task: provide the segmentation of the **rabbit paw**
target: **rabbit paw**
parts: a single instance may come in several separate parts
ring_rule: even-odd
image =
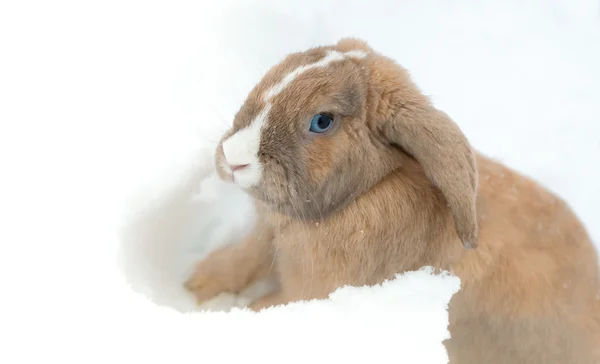
[[[194,295],[198,304],[201,304],[213,298],[222,293],[229,293],[236,294],[245,287],[247,282],[243,280],[243,275],[236,266],[237,256],[237,251],[235,246],[227,246],[214,252],[197,264],[193,272],[184,284],[185,288]]]

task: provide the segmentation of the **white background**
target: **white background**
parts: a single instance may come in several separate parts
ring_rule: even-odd
[[[202,342],[189,331],[202,335],[227,328],[230,336],[239,329],[235,320],[210,316],[216,323],[205,330],[186,323],[183,314],[159,315],[159,310],[131,292],[143,292],[158,304],[186,310],[194,303],[177,286],[204,248],[220,244],[227,234],[240,234],[250,218],[246,198],[236,190],[209,180],[202,186],[203,200],[161,212],[174,235],[160,235],[143,222],[131,227],[141,208],[170,192],[189,170],[209,171],[212,149],[247,93],[265,71],[287,53],[315,45],[331,43],[344,36],[359,36],[409,69],[424,92],[455,119],[477,149],[534,178],[567,200],[580,216],[597,244],[600,240],[600,27],[600,2],[591,0],[503,1],[275,1],[162,2],[150,1],[1,1],[0,5],[0,347],[11,363],[62,355],[64,360],[85,357],[137,358],[144,349],[147,357],[161,363],[163,357],[152,353],[160,347],[164,356],[196,353],[202,362]],[[391,359],[395,349],[375,346],[382,336],[365,336],[360,339]],[[223,336],[205,336],[233,349],[237,344]],[[309,336],[283,328],[278,337]],[[118,226],[129,226],[128,235],[119,235]],[[257,320],[245,329],[269,324]],[[132,287],[123,286],[121,271]],[[348,311],[348,321],[360,315]],[[128,356],[117,354],[116,348],[126,350]]]

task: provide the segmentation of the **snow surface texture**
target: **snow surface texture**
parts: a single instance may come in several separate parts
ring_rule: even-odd
[[[600,3],[592,0],[466,1],[428,0],[389,1],[317,0],[290,2],[277,1],[155,2],[113,0],[101,1],[1,1],[0,7],[0,164],[4,173],[0,183],[0,344],[0,363],[41,362],[55,357],[63,362],[179,362],[239,362],[256,356],[263,362],[357,362],[446,363],[441,341],[447,335],[445,305],[460,283],[451,277],[431,277],[426,272],[412,273],[378,288],[345,288],[335,293],[330,300],[296,304],[255,314],[243,311],[181,314],[196,308],[191,297],[179,287],[194,262],[219,245],[239,239],[253,221],[247,198],[233,186],[220,183],[212,173],[212,151],[248,92],[266,70],[290,52],[337,41],[342,36],[358,36],[407,67],[421,88],[455,119],[477,149],[533,177],[566,199],[580,216],[596,242],[600,242],[599,214],[600,158]],[[221,296],[211,307],[224,308],[241,303],[237,297]]]

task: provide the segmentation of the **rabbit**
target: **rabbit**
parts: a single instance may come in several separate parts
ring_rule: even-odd
[[[584,226],[565,201],[533,180],[474,150],[457,124],[446,113],[436,108],[412,81],[409,72],[359,38],[341,38],[337,43],[292,53],[268,71],[250,93],[216,148],[215,163],[219,178],[235,184],[252,197],[259,219],[251,232],[241,242],[219,249],[197,264],[184,285],[201,303],[222,292],[239,292],[252,283],[270,279],[277,282],[270,293],[248,305],[254,311],[298,301],[327,298],[330,293],[344,285],[360,286],[380,284],[400,273],[428,266],[457,275],[462,287],[451,299],[448,309],[450,338],[444,342],[451,364],[480,363],[570,363],[585,364],[600,363],[600,285],[597,252]]]

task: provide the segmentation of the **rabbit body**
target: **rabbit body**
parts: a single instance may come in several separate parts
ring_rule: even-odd
[[[345,285],[361,286],[378,284],[400,273],[428,266],[450,271],[461,279],[461,290],[452,297],[449,307],[450,340],[445,341],[451,364],[482,363],[566,363],[587,364],[600,363],[600,284],[597,252],[581,222],[564,201],[531,179],[473,150],[455,124],[444,114],[432,107],[410,82],[406,74],[386,57],[376,55],[363,41],[348,39],[340,41],[333,49],[356,57],[351,66],[368,73],[368,77],[352,79],[348,70],[342,72],[340,86],[334,80],[322,87],[341,87],[347,95],[328,108],[339,111],[344,128],[298,142],[291,140],[286,145],[301,162],[286,158],[282,134],[296,134],[296,126],[271,130],[263,124],[258,152],[263,166],[261,178],[272,178],[260,185],[252,170],[235,178],[230,159],[237,158],[224,142],[239,131],[253,128],[240,122],[267,109],[272,117],[278,104],[256,102],[267,93],[292,87],[292,80],[282,86],[286,76],[304,66],[281,64],[250,95],[246,107],[241,109],[234,129],[224,136],[217,151],[217,170],[222,178],[236,182],[254,196],[259,219],[254,229],[243,242],[220,249],[200,263],[185,285],[202,301],[224,291],[239,292],[256,280],[276,277],[279,284],[273,292],[249,305],[254,310],[295,301],[326,298],[333,290]],[[269,131],[281,154],[275,155],[264,135]],[[300,83],[294,91],[297,95],[307,91],[308,86]],[[277,169],[286,163],[298,163],[302,167]],[[305,97],[280,101],[306,103]],[[370,143],[352,142],[368,138]]]

